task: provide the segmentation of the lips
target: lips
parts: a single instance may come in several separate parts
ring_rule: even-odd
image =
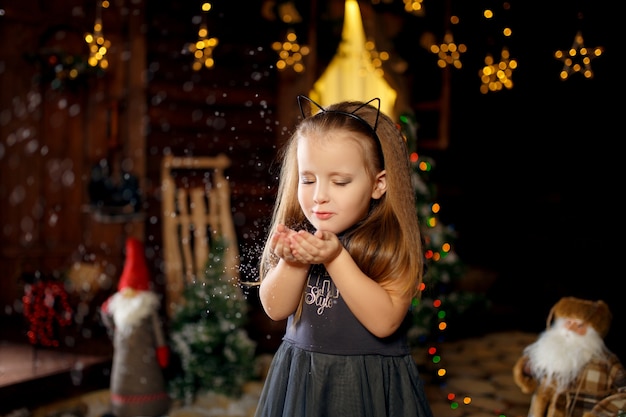
[[[333,214],[329,212],[315,212],[313,213],[316,218],[320,220],[327,220],[331,218]]]

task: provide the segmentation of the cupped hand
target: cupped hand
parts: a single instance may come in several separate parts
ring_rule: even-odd
[[[273,234],[270,241],[270,247],[272,251],[275,255],[288,262],[297,262],[294,256],[292,253],[290,237],[295,235],[298,233],[296,231],[289,228],[282,224],[279,224]]]
[[[311,264],[324,264],[333,260],[341,253],[343,246],[336,235],[331,232],[318,230],[313,235],[312,233],[302,230],[289,236],[290,247],[292,256],[299,262]]]

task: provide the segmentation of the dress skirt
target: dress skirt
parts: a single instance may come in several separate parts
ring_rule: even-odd
[[[267,376],[256,412],[255,417],[432,417],[432,413],[424,392],[423,384],[416,364],[410,355],[400,356],[365,355],[336,355],[313,352],[297,348],[287,341],[283,341],[275,354]]]

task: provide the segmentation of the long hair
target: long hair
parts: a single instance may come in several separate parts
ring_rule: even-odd
[[[354,101],[344,101],[330,106],[312,116],[304,118],[290,137],[279,151],[280,175],[275,204],[269,230],[273,230],[281,223],[293,229],[311,229],[298,201],[298,191],[299,177],[297,159],[297,148],[300,137],[314,135],[323,138],[328,131],[343,130],[355,134],[362,142],[366,157],[366,168],[372,179],[381,170],[386,170],[387,190],[379,200],[372,199],[368,215],[342,236],[342,243],[364,273],[382,285],[391,281],[401,280],[403,290],[413,296],[418,295],[423,276],[423,254],[408,152],[404,137],[396,123],[372,105]],[[270,251],[271,232],[267,238],[260,262],[260,281],[278,262],[279,258]]]

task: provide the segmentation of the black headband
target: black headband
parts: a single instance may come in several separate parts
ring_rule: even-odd
[[[384,168],[384,154],[382,148],[381,142],[376,132],[378,122],[380,113],[380,105],[381,103],[380,98],[374,98],[360,105],[354,110],[351,112],[347,112],[336,110],[327,110],[310,98],[303,95],[298,95],[297,98],[301,114],[303,118],[307,118],[302,104],[302,100],[305,100],[319,108],[322,113],[333,113],[343,115],[354,119],[365,125],[370,131],[372,136],[375,140],[381,161],[381,164]],[[372,126],[355,112],[375,101],[378,103],[376,117],[374,126]]]

